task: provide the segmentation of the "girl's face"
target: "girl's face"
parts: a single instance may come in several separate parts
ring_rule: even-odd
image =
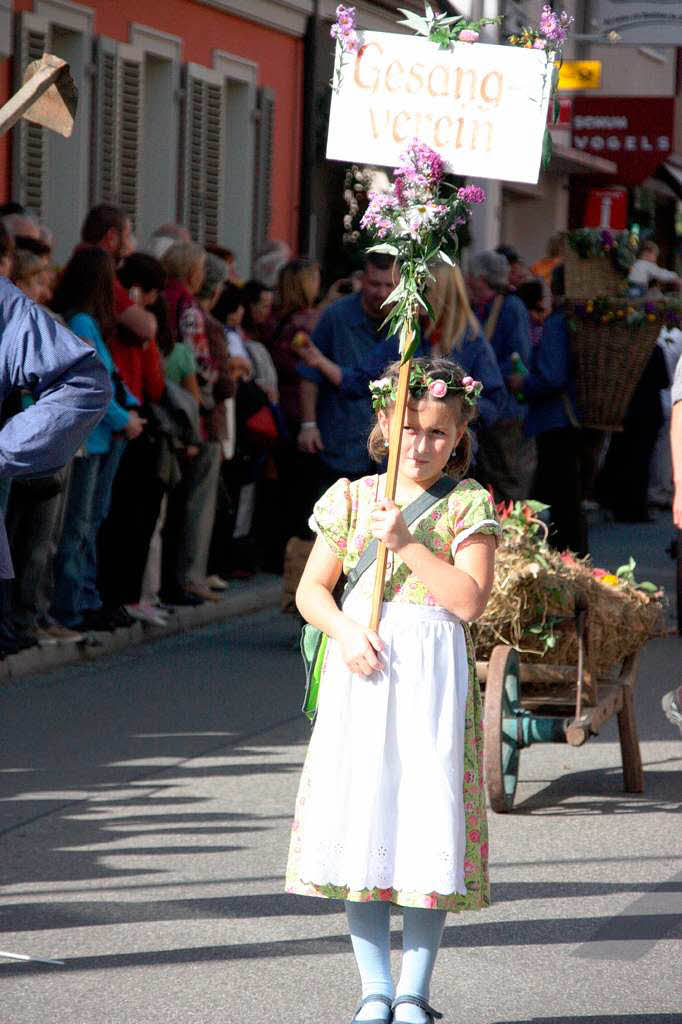
[[[426,489],[441,476],[466,429],[466,424],[458,425],[452,402],[423,399],[417,402],[411,400],[408,404],[400,451],[399,476],[406,482],[414,482]],[[385,439],[389,438],[392,410],[378,412],[379,422]]]

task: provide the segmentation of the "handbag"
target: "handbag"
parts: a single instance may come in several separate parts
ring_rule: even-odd
[[[301,629],[300,648],[305,670],[305,693],[302,708],[303,713],[312,721],[316,717],[322,672],[329,639],[328,635],[318,628],[308,623]],[[410,526],[435,504],[450,493],[456,485],[456,481],[449,477],[441,477],[428,490],[407,506],[403,513],[406,524]],[[341,609],[349,595],[360,579],[376,560],[379,546],[378,540],[373,540],[366,549],[357,564],[350,572],[343,590],[340,602]]]

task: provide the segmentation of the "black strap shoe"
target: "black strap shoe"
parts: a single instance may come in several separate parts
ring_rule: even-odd
[[[392,1005],[392,1011],[395,1011],[396,1007],[402,1004],[410,1004],[415,1005],[422,1009],[427,1016],[430,1017],[432,1024],[436,1020],[442,1019],[443,1015],[431,1007],[427,1001],[420,996],[404,995],[395,999]],[[400,1022],[395,1022],[395,1024],[400,1024]]]
[[[384,1004],[391,1010],[392,1006],[392,1002],[390,998],[383,994],[371,994],[362,999],[356,1010],[352,1024],[356,1021],[358,1012],[367,1004],[371,1002],[380,1002]],[[387,1018],[376,1019],[365,1021],[357,1022],[357,1024],[391,1024],[392,1014]]]

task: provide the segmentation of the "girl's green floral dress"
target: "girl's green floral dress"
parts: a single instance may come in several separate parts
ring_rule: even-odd
[[[482,769],[481,704],[469,627],[437,604],[427,588],[398,557],[390,553],[380,633],[384,644],[384,668],[369,679],[349,672],[335,643],[329,642],[322,678],[318,714],[301,779],[292,834],[286,884],[287,891],[321,897],[364,901],[383,900],[401,905],[458,911],[489,906],[487,827]],[[372,476],[353,482],[338,480],[316,504],[311,525],[350,572],[371,540],[370,510],[383,488],[383,478]],[[465,479],[410,527],[415,538],[450,564],[458,545],[476,533],[500,535],[491,497],[476,481]],[[374,579],[371,569],[361,578],[344,606],[344,612],[362,624],[368,621]]]

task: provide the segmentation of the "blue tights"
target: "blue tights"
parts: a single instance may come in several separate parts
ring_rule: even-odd
[[[393,986],[390,961],[390,904],[381,902],[362,903],[347,901],[346,908],[353,948],[361,979],[363,998],[371,994],[383,994],[391,998],[401,995],[416,995],[428,1000],[430,981],[445,922],[446,912],[416,908],[404,908],[402,968],[397,988]],[[428,1019],[421,1009],[411,1004],[400,1004],[395,1013],[396,1024],[426,1024]],[[389,1010],[383,1003],[369,1002],[358,1015],[357,1020],[389,1020]]]

